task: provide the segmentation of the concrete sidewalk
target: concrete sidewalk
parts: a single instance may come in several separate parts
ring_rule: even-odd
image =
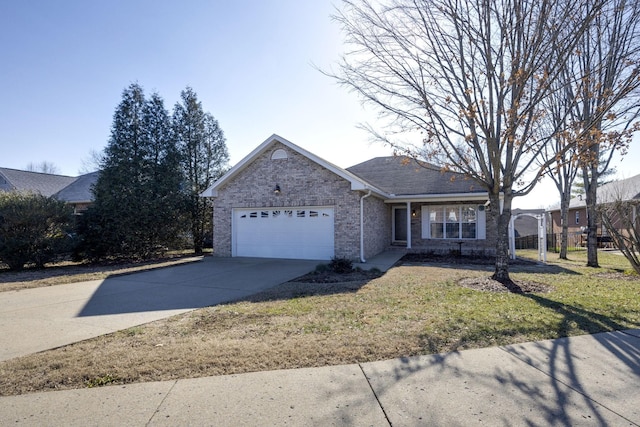
[[[0,425],[102,425],[161,426],[167,425],[256,426],[316,426],[339,425],[372,426],[558,425],[567,426],[583,425],[640,426],[640,329],[507,346],[352,365],[265,372],[44,393],[0,398]]]
[[[360,262],[353,264],[354,268],[359,268],[363,270],[370,270],[376,268],[382,272],[386,272],[391,268],[406,254],[406,250],[400,249],[390,249],[380,253],[368,260],[364,263]]]

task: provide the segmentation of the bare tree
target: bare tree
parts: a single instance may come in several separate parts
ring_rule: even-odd
[[[546,104],[548,106],[547,125],[551,127],[552,133],[551,143],[545,146],[538,163],[548,164],[550,159],[554,162],[549,164],[547,176],[552,179],[560,195],[560,218],[561,234],[559,259],[567,259],[568,235],[568,213],[573,184],[576,178],[579,169],[577,159],[575,137],[567,123],[567,116],[570,109],[569,104],[573,101],[560,89],[570,87],[563,78],[567,76],[563,72],[558,83],[559,90],[552,92]]]
[[[633,0],[611,0],[604,3],[587,31],[576,35],[578,42],[575,52],[575,60],[570,71],[573,81],[572,95],[574,100],[570,113],[571,126],[576,130],[578,160],[583,180],[587,210],[587,266],[598,267],[597,248],[597,204],[596,191],[600,178],[607,170],[616,149],[625,153],[633,132],[638,129],[640,73],[640,2]],[[578,9],[576,13],[589,14],[589,9]]]
[[[82,175],[87,174],[93,172],[99,171],[101,166],[100,166],[104,159],[104,152],[92,149],[88,154],[82,161],[81,167],[77,172]]]
[[[44,173],[49,174],[59,174],[59,168],[54,164],[47,161],[43,161],[39,163],[30,162],[26,168],[27,171]]]
[[[543,125],[547,127],[551,138],[551,143],[544,147],[540,154],[537,164],[548,164],[547,175],[554,182],[560,197],[560,219],[561,233],[559,258],[567,260],[568,234],[568,212],[574,184],[579,174],[580,168],[578,160],[578,147],[576,143],[580,130],[574,128],[571,114],[577,101],[575,94],[575,76],[573,72],[576,68],[577,55],[571,55],[564,64],[561,64],[562,69],[553,85],[554,89],[544,102],[547,112]]]
[[[551,136],[541,122],[545,115],[542,102],[553,90],[561,66],[574,51],[577,39],[590,25],[603,1],[577,2],[550,0],[394,0],[374,4],[366,0],[346,0],[335,18],[342,26],[350,49],[343,57],[336,77],[340,83],[358,93],[364,101],[377,107],[385,124],[383,131],[367,126],[374,136],[398,150],[464,174],[486,188],[490,201],[490,216],[497,234],[494,279],[508,285],[512,283],[508,271],[508,228],[513,197],[529,194],[549,164],[536,165],[536,160]]]
[[[598,195],[602,199],[597,208],[597,211],[603,226],[615,245],[622,253],[630,263],[633,269],[640,275],[640,201],[636,197],[638,193],[638,180],[634,178],[610,183],[605,187],[607,191]]]

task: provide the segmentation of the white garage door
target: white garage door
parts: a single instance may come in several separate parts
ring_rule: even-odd
[[[334,256],[334,209],[330,207],[297,207],[293,208],[269,208],[235,209],[233,215],[233,256],[328,260]]]

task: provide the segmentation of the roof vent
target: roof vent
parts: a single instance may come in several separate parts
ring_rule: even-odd
[[[271,156],[271,160],[287,159],[288,157],[287,152],[283,149],[278,149],[274,151]]]

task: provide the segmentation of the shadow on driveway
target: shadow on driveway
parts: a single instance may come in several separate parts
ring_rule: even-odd
[[[81,317],[200,308],[232,301],[251,295],[303,275],[313,270],[319,261],[246,258],[213,258],[205,258],[199,262],[145,272],[106,278],[76,316]]]

